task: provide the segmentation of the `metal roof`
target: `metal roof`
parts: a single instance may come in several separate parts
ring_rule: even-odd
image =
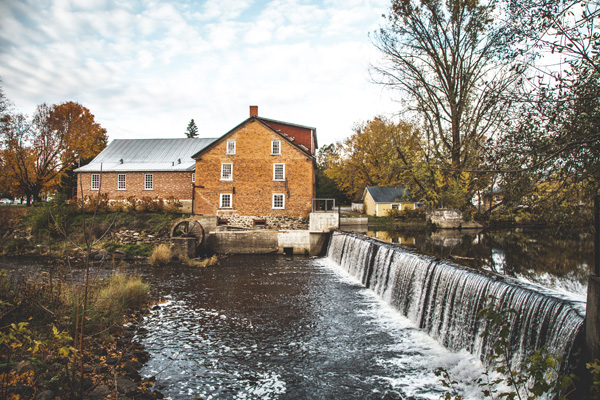
[[[366,187],[364,191],[368,191],[373,199],[375,203],[391,203],[405,201],[411,201],[409,193],[404,187],[378,187],[375,186],[371,187]]]
[[[192,156],[214,142],[216,138],[181,138],[176,139],[115,139],[99,154],[88,164],[75,170],[77,172],[121,172],[154,171],[193,171],[195,167],[195,161]]]

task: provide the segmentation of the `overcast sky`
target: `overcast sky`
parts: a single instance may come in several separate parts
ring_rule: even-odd
[[[369,81],[368,65],[379,57],[368,36],[383,22],[381,15],[388,12],[389,0],[208,0],[204,1],[180,0],[158,1],[128,0],[0,0],[0,75],[5,93],[19,111],[31,115],[38,104],[77,101],[89,109],[108,132],[109,138],[183,137],[188,123],[193,118],[199,127],[201,137],[219,137],[248,117],[248,105],[258,105],[260,116],[316,127],[320,146],[349,136],[355,122],[367,120],[379,114],[391,115],[399,105],[390,100],[392,93]]]

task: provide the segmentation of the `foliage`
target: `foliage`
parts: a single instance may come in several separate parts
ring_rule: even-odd
[[[198,128],[194,121],[194,119],[191,119],[187,127],[185,134],[187,138],[196,138],[198,135]]]
[[[346,194],[340,190],[336,182],[327,175],[327,170],[330,168],[329,161],[333,159],[336,152],[336,144],[328,144],[320,147],[317,156],[317,167],[315,176],[317,189],[317,198],[326,199],[335,199],[337,204],[345,204],[350,203],[350,200]]]
[[[592,384],[590,390],[592,390],[590,394],[596,398],[600,398],[600,360],[597,359],[592,362],[586,363],[586,367],[589,371],[592,376]]]
[[[106,130],[96,123],[90,111],[78,103],[68,102],[51,106],[41,104],[31,120],[27,120],[23,115],[17,114],[8,116],[1,132],[4,145],[2,166],[5,183],[14,196],[27,196],[27,205],[33,200],[39,201],[42,194],[54,193],[59,187],[61,180],[68,170],[77,164],[78,160],[92,158],[105,148],[107,141]]]
[[[599,190],[600,162],[597,155],[600,151],[600,56],[598,50],[600,35],[597,30],[600,22],[600,3],[586,0],[539,1],[535,0],[511,0],[508,7],[516,35],[521,41],[521,52],[529,54],[522,68],[529,68],[520,90],[512,95],[519,100],[519,108],[511,121],[506,124],[506,134],[496,145],[490,161],[503,173],[499,183],[507,192],[502,204],[510,207],[526,201],[531,205],[538,203],[551,203],[590,204]],[[537,193],[539,181],[554,186],[554,190]]]
[[[171,257],[171,251],[169,245],[163,244],[159,244],[161,245],[156,246],[152,254],[149,259],[149,264],[153,266],[165,265],[170,261]]]
[[[41,207],[32,208],[27,215],[28,224],[33,234],[38,236],[50,234],[56,235],[66,228],[65,227],[70,220],[70,216],[75,210],[70,207],[67,202],[64,194],[60,193],[49,202],[43,203]]]
[[[419,169],[422,152],[422,139],[420,131],[410,124],[402,122],[396,123],[382,117],[375,117],[374,119],[355,126],[353,134],[343,142],[327,149],[323,152],[321,162],[325,169],[325,175],[336,182],[338,189],[354,200],[360,199],[366,186],[402,186],[410,188],[419,188],[419,181],[415,180],[415,175],[421,174]]]
[[[425,174],[428,182],[420,182],[424,189],[431,192],[424,197],[438,205],[444,202],[446,207],[461,208],[469,203],[478,189],[486,187],[485,159],[489,139],[499,133],[500,122],[507,117],[511,103],[507,94],[521,73],[510,65],[514,63],[509,56],[514,43],[510,24],[502,24],[501,11],[496,1],[479,1],[393,0],[387,22],[375,35],[375,45],[382,55],[382,61],[372,69],[376,82],[397,90],[401,97],[404,113],[414,118],[423,134],[422,161],[426,167]],[[424,180],[417,168],[410,174],[418,181]],[[447,199],[442,198],[445,193],[452,193]]]

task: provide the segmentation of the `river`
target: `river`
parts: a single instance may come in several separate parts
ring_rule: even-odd
[[[152,356],[141,372],[144,376],[156,376],[156,387],[172,399],[438,399],[444,389],[434,374],[436,367],[446,368],[459,383],[467,399],[479,398],[474,382],[482,373],[481,363],[465,352],[452,353],[420,331],[407,319],[400,315],[327,259],[296,257],[292,260],[279,256],[228,256],[216,267],[201,269],[180,266],[149,270],[148,276],[165,302],[146,319],[143,325],[149,332],[139,338]]]

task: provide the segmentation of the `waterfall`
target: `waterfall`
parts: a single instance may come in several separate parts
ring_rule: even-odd
[[[442,260],[418,254],[396,246],[353,234],[336,232],[332,235],[327,256],[369,288],[444,346],[454,351],[465,349],[486,363],[486,356],[492,353],[493,338],[480,336],[486,327],[487,321],[478,316],[478,312],[489,304],[490,298],[494,298],[499,310],[514,309],[515,313],[510,315],[510,339],[513,349],[511,363],[515,366],[527,359],[534,351],[544,346],[552,353],[563,358],[563,369],[573,364],[580,351],[584,323],[584,312],[581,305],[564,298],[557,293],[520,282],[513,279],[474,270]]]

